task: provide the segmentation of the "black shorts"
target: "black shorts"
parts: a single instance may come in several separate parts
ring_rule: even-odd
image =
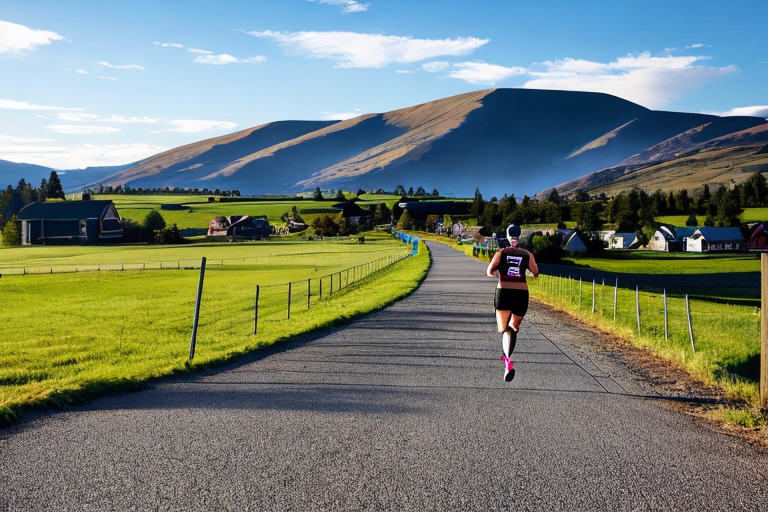
[[[527,312],[529,300],[529,291],[525,289],[495,288],[494,306],[496,310],[511,311],[513,315],[520,316],[524,316]]]

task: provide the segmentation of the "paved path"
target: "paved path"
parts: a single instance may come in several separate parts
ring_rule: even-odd
[[[735,438],[714,433],[687,416],[660,406],[661,399],[647,397],[640,382],[601,364],[600,356],[558,338],[561,327],[541,308],[534,307],[524,323],[516,351],[517,378],[506,384],[491,309],[493,281],[484,277],[484,265],[443,246],[431,244],[435,263],[421,288],[405,300],[343,328],[321,333],[223,370],[163,383],[146,391],[98,400],[88,406],[39,418],[0,432],[0,511],[217,510],[442,510],[768,510],[768,457]]]

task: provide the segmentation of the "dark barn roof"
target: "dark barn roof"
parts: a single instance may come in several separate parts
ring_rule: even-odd
[[[37,202],[26,205],[18,214],[17,219],[26,221],[37,220],[70,220],[95,219],[101,218],[107,208],[113,204],[111,200],[96,200],[94,201],[74,201],[52,202]]]

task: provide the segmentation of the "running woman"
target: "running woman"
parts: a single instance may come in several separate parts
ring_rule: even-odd
[[[502,334],[503,359],[505,363],[505,368],[504,380],[508,382],[515,377],[515,369],[511,357],[514,350],[520,325],[528,309],[529,295],[526,274],[528,270],[534,277],[538,277],[539,271],[534,256],[527,250],[517,247],[521,233],[520,227],[511,224],[506,231],[506,235],[511,247],[500,249],[491,260],[486,272],[488,277],[498,277],[498,283],[495,293],[494,303],[498,332]]]

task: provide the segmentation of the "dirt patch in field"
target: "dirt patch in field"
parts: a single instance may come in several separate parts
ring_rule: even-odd
[[[536,304],[536,310],[531,319],[543,333],[585,349],[597,355],[600,367],[617,370],[610,373],[630,375],[632,381],[643,393],[651,397],[657,397],[661,406],[694,416],[708,427],[719,432],[739,437],[768,452],[768,430],[755,428],[746,428],[724,421],[718,412],[723,409],[744,410],[747,406],[729,401],[722,389],[704,384],[679,366],[635,345],[617,335],[603,331],[567,313],[532,299]],[[542,323],[541,318],[547,318]]]

